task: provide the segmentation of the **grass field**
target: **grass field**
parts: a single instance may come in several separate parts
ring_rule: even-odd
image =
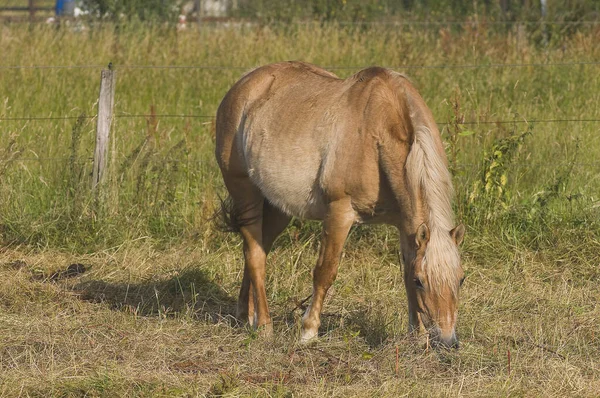
[[[179,32],[168,28],[99,26],[82,31],[61,27],[6,25],[0,26],[0,300],[0,394],[4,396],[495,396],[597,396],[600,386],[600,288],[600,51],[598,26],[590,25],[579,31],[551,31],[547,47],[536,29],[502,31],[481,25],[464,29],[415,26],[340,27],[335,25],[301,24],[288,26],[206,27]],[[311,292],[311,269],[316,262],[319,224],[294,220],[269,258],[268,292],[275,329],[274,341],[265,341],[233,320],[242,262],[240,239],[217,231],[210,218],[224,189],[213,156],[214,137],[213,116],[222,96],[244,71],[263,63],[297,59],[329,67],[343,78],[368,65],[397,66],[415,82],[443,130],[457,191],[456,213],[468,228],[462,253],[467,277],[461,297],[458,332],[462,348],[455,352],[435,352],[407,336],[407,310],[395,232],[383,226],[352,229],[337,280],[328,297],[319,342],[306,347],[295,344],[304,300]],[[102,189],[103,203],[89,189],[100,69],[112,61],[118,75],[109,175]],[[76,68],[29,68],[62,65]]]

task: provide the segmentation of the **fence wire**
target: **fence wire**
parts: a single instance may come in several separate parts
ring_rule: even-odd
[[[219,26],[236,26],[240,25],[253,26],[314,25],[321,26],[325,25],[338,26],[354,26],[361,27],[368,26],[372,27],[377,26],[428,27],[451,26],[455,27],[465,26],[472,27],[503,26],[511,27],[514,26],[537,26],[541,27],[546,26],[575,27],[594,27],[600,25],[600,20],[596,19],[572,21],[536,19],[528,20],[488,20],[484,18],[476,20],[439,20],[435,21],[431,20],[386,20],[364,21],[341,20],[328,22],[316,20],[297,20],[292,22],[284,21],[268,21],[253,19],[242,19],[230,18],[223,20],[202,19],[202,18],[194,21],[190,20],[187,25],[192,26],[206,26],[210,27]],[[45,18],[31,20],[28,16],[20,19],[9,19],[10,24],[48,25]],[[48,9],[38,9],[42,11],[53,10],[53,7]],[[4,7],[0,7],[0,17],[4,17],[1,14]],[[108,25],[112,23],[103,21],[102,25]],[[175,23],[171,20],[171,26],[176,27]]]
[[[560,62],[538,63],[491,63],[469,64],[437,64],[433,65],[421,64],[406,64],[383,66],[392,69],[481,69],[488,68],[492,69],[511,68],[519,68],[534,67],[532,68],[587,66],[596,66],[600,65],[600,61],[581,61],[577,62]],[[247,66],[221,65],[148,65],[125,64],[121,65],[113,65],[114,70],[132,70],[141,69],[164,70],[175,70],[179,69],[186,70],[194,69],[201,70],[213,70],[217,71],[228,70],[245,71],[253,69],[261,65]],[[99,69],[106,68],[106,65],[0,65],[0,70],[43,69]],[[354,66],[334,65],[323,66],[324,69],[335,70],[360,70],[372,65],[358,65]]]
[[[580,62],[534,63],[449,64],[429,65],[398,65],[390,68],[397,69],[466,69],[487,68],[556,67],[593,66],[600,66],[600,61],[582,61]],[[547,123],[599,123],[600,119],[596,118],[563,118],[541,119],[528,119],[519,115],[520,119],[504,120],[473,120],[458,122],[454,121],[436,122],[439,126],[457,125],[461,126],[468,125],[530,124]],[[158,70],[181,69],[224,70],[248,70],[254,67],[240,66],[190,65],[116,65],[114,69],[154,69]],[[198,119],[214,120],[216,115],[174,114],[146,114],[122,112],[114,115],[114,119],[125,119],[144,118],[148,119],[173,118]],[[42,70],[57,69],[104,69],[105,65],[0,65],[0,70],[38,69]],[[65,121],[83,119],[96,119],[97,115],[78,116],[30,116],[0,117],[0,121]],[[14,159],[14,161],[69,161],[69,157],[30,157]],[[332,65],[324,68],[334,70],[340,70],[361,69],[365,66],[340,66]],[[179,159],[166,161],[175,162],[201,163],[205,160],[193,160]],[[600,166],[600,162],[574,163],[575,166]],[[458,167],[473,167],[477,164],[464,164],[457,164]],[[455,22],[426,22],[441,25]],[[79,162],[87,162],[93,159],[83,160],[79,159]],[[600,25],[600,20],[592,23]],[[400,22],[393,22],[392,25]]]
[[[513,162],[512,164],[534,168],[538,166],[547,166],[562,167],[566,166],[587,167],[600,167],[600,161],[594,162],[548,162],[537,162],[533,163],[527,162]],[[72,157],[27,157],[10,159],[9,162],[45,162],[62,163],[72,161]],[[186,159],[176,158],[172,159],[168,158],[161,159],[165,163],[182,163],[195,164],[214,163],[216,166],[216,162],[212,156],[207,159]],[[468,162],[470,163],[457,162],[454,166],[461,169],[482,166],[482,163],[478,163]],[[93,162],[93,158],[89,157],[87,158],[78,158],[73,162],[76,164],[90,164]],[[2,160],[0,160],[0,165],[2,165]]]
[[[584,122],[596,123],[600,122],[600,119],[596,118],[543,119],[529,119],[521,117],[521,119],[505,120],[488,120],[482,121],[476,120],[457,122],[443,122],[439,121],[435,122],[440,126],[445,125],[451,125],[455,124],[460,125],[517,124],[557,123],[586,123]],[[217,119],[215,115],[174,114],[133,114],[123,113],[112,116],[115,118],[152,118],[156,119],[163,118],[177,118],[200,119],[208,119],[212,120]],[[0,117],[0,121],[51,121],[62,120],[95,119],[97,115],[88,115],[86,116],[57,116],[39,117],[35,116],[7,117]]]

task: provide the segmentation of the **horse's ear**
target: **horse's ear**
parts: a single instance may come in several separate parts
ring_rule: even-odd
[[[457,246],[461,244],[463,240],[465,232],[465,228],[463,224],[460,224],[450,231],[450,234]]]
[[[418,228],[416,234],[416,242],[417,248],[419,248],[423,247],[428,243],[430,236],[430,234],[429,229],[425,223],[422,223]]]

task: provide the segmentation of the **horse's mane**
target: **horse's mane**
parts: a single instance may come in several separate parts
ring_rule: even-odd
[[[411,98],[407,98],[408,105],[414,132],[414,139],[406,163],[406,173],[409,186],[414,200],[424,199],[428,218],[426,223],[430,231],[430,238],[425,251],[424,264],[430,285],[436,290],[442,285],[448,285],[452,290],[453,294],[457,294],[458,283],[457,282],[460,263],[458,248],[451,236],[450,232],[454,226],[454,218],[451,201],[454,193],[450,173],[447,166],[445,154],[440,152],[441,145],[436,127],[434,131],[427,126],[418,103],[414,103]]]

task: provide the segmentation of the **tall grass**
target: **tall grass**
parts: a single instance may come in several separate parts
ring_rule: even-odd
[[[417,84],[449,140],[458,194],[458,214],[474,229],[502,215],[502,222],[492,228],[514,227],[535,215],[533,206],[553,208],[545,214],[561,224],[597,229],[597,181],[598,122],[534,122],[547,119],[598,119],[598,65],[569,65],[597,60],[600,50],[594,40],[598,28],[557,39],[550,47],[541,47],[517,30],[502,34],[487,31],[485,25],[460,32],[379,26],[358,29],[302,24],[282,27],[240,26],[233,28],[209,27],[178,32],[167,27],[115,27],[102,25],[77,33],[68,28],[4,26],[2,32],[3,66],[74,66],[70,68],[4,68],[0,70],[1,98],[0,117],[73,117],[67,120],[2,120],[0,210],[3,241],[91,250],[146,235],[164,243],[210,234],[209,216],[222,185],[213,158],[213,115],[222,96],[246,69],[270,62],[296,58],[332,68],[343,78],[367,65],[399,66]],[[95,114],[100,68],[112,61],[118,73],[110,166],[107,188],[109,199],[103,212],[95,208],[87,179],[94,142],[95,119],[76,117]],[[481,211],[480,206],[489,199],[473,193],[487,155],[501,141],[525,131],[531,131],[509,161],[502,162],[503,211]],[[485,67],[497,64],[537,64],[532,66]],[[159,116],[179,114],[208,116],[193,118]],[[535,199],[553,188],[555,193],[542,201]],[[174,68],[141,68],[137,66],[168,66]],[[484,65],[463,68],[456,65]],[[567,168],[568,178],[560,177]],[[481,218],[483,213],[495,216]]]

